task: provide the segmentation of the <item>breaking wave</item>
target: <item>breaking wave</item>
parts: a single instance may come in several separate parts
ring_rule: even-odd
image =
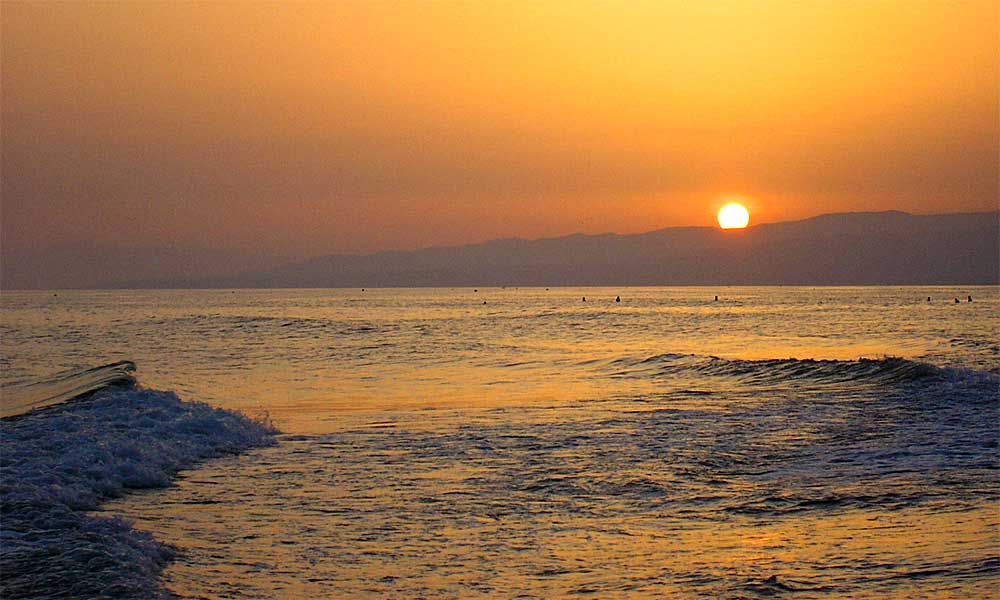
[[[134,489],[167,487],[177,472],[206,459],[273,443],[273,430],[242,415],[196,402],[182,401],[174,393],[130,388],[107,387],[75,400],[3,420],[0,447],[2,526],[0,530],[0,598],[108,597],[125,598],[171,597],[157,585],[157,576],[175,552],[143,532],[134,530],[124,519],[88,515],[104,501]],[[83,381],[98,372],[111,373],[106,367],[60,376],[63,381]],[[132,371],[132,363],[116,363],[117,372]],[[124,378],[115,375],[103,383],[124,383]]]
[[[109,386],[120,386],[129,387],[137,382],[131,373],[135,371],[135,364],[129,360],[118,362],[83,370],[73,370],[62,372],[42,381],[32,382],[4,387],[0,409],[0,417],[6,418],[63,402]]]
[[[737,379],[744,384],[773,384],[795,382],[818,384],[838,384],[863,383],[884,385],[933,380],[942,381],[973,378],[983,378],[996,385],[1000,379],[988,373],[940,367],[917,361],[894,357],[874,359],[862,358],[856,360],[786,359],[745,360],[686,354],[661,354],[642,358],[624,358],[613,361],[609,366],[614,369],[612,377],[646,377],[692,375]]]

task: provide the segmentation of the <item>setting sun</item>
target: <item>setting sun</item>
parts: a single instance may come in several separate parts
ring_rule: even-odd
[[[738,203],[730,203],[723,206],[718,213],[718,223],[722,229],[741,229],[747,227],[749,220],[749,213],[746,207]]]
[[[1000,599],[1000,193],[1000,0],[227,0],[0,0],[0,600],[66,597],[415,598],[619,596],[636,600],[775,596]]]

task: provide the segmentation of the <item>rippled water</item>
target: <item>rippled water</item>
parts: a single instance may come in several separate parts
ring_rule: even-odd
[[[135,360],[141,384],[251,413],[266,411],[285,433],[274,446],[214,461],[182,475],[174,487],[130,494],[103,507],[180,550],[163,575],[163,585],[179,595],[210,598],[307,597],[772,597],[994,597],[1000,582],[1000,515],[997,441],[1000,436],[1000,295],[997,288],[557,288],[547,289],[331,290],[3,293],[3,379],[7,385],[57,371],[125,359]]]

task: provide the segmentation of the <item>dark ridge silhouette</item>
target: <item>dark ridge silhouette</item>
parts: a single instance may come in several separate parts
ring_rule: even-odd
[[[677,227],[633,235],[574,235],[536,240],[504,239],[464,246],[435,247],[414,251],[390,251],[367,255],[332,255],[260,271],[223,277],[179,278],[167,275],[156,281],[156,271],[123,270],[102,281],[103,287],[406,287],[600,285],[943,285],[947,284],[996,285],[1000,280],[1000,212],[923,215],[892,212],[828,214],[800,221],[756,225],[743,230],[722,230],[712,227]]]
[[[637,235],[575,235],[538,240],[506,239],[466,246],[430,248],[411,252],[392,251],[363,256],[327,256],[228,281],[228,285],[258,287],[438,286],[653,285],[873,285],[998,284],[1000,269],[1000,212],[919,216],[895,212],[830,214],[800,221],[758,225],[744,230],[723,230],[707,227],[670,228]]]

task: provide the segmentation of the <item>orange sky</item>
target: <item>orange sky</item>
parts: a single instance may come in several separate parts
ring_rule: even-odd
[[[65,241],[189,245],[291,257],[586,232],[640,232],[673,225],[714,225],[714,213],[728,194],[746,195],[754,223],[799,218],[832,211],[900,209],[920,213],[990,210],[998,208],[1000,17],[995,1],[794,1],[786,2],[516,2],[132,3],[2,3],[2,241],[4,248],[29,249]]]

